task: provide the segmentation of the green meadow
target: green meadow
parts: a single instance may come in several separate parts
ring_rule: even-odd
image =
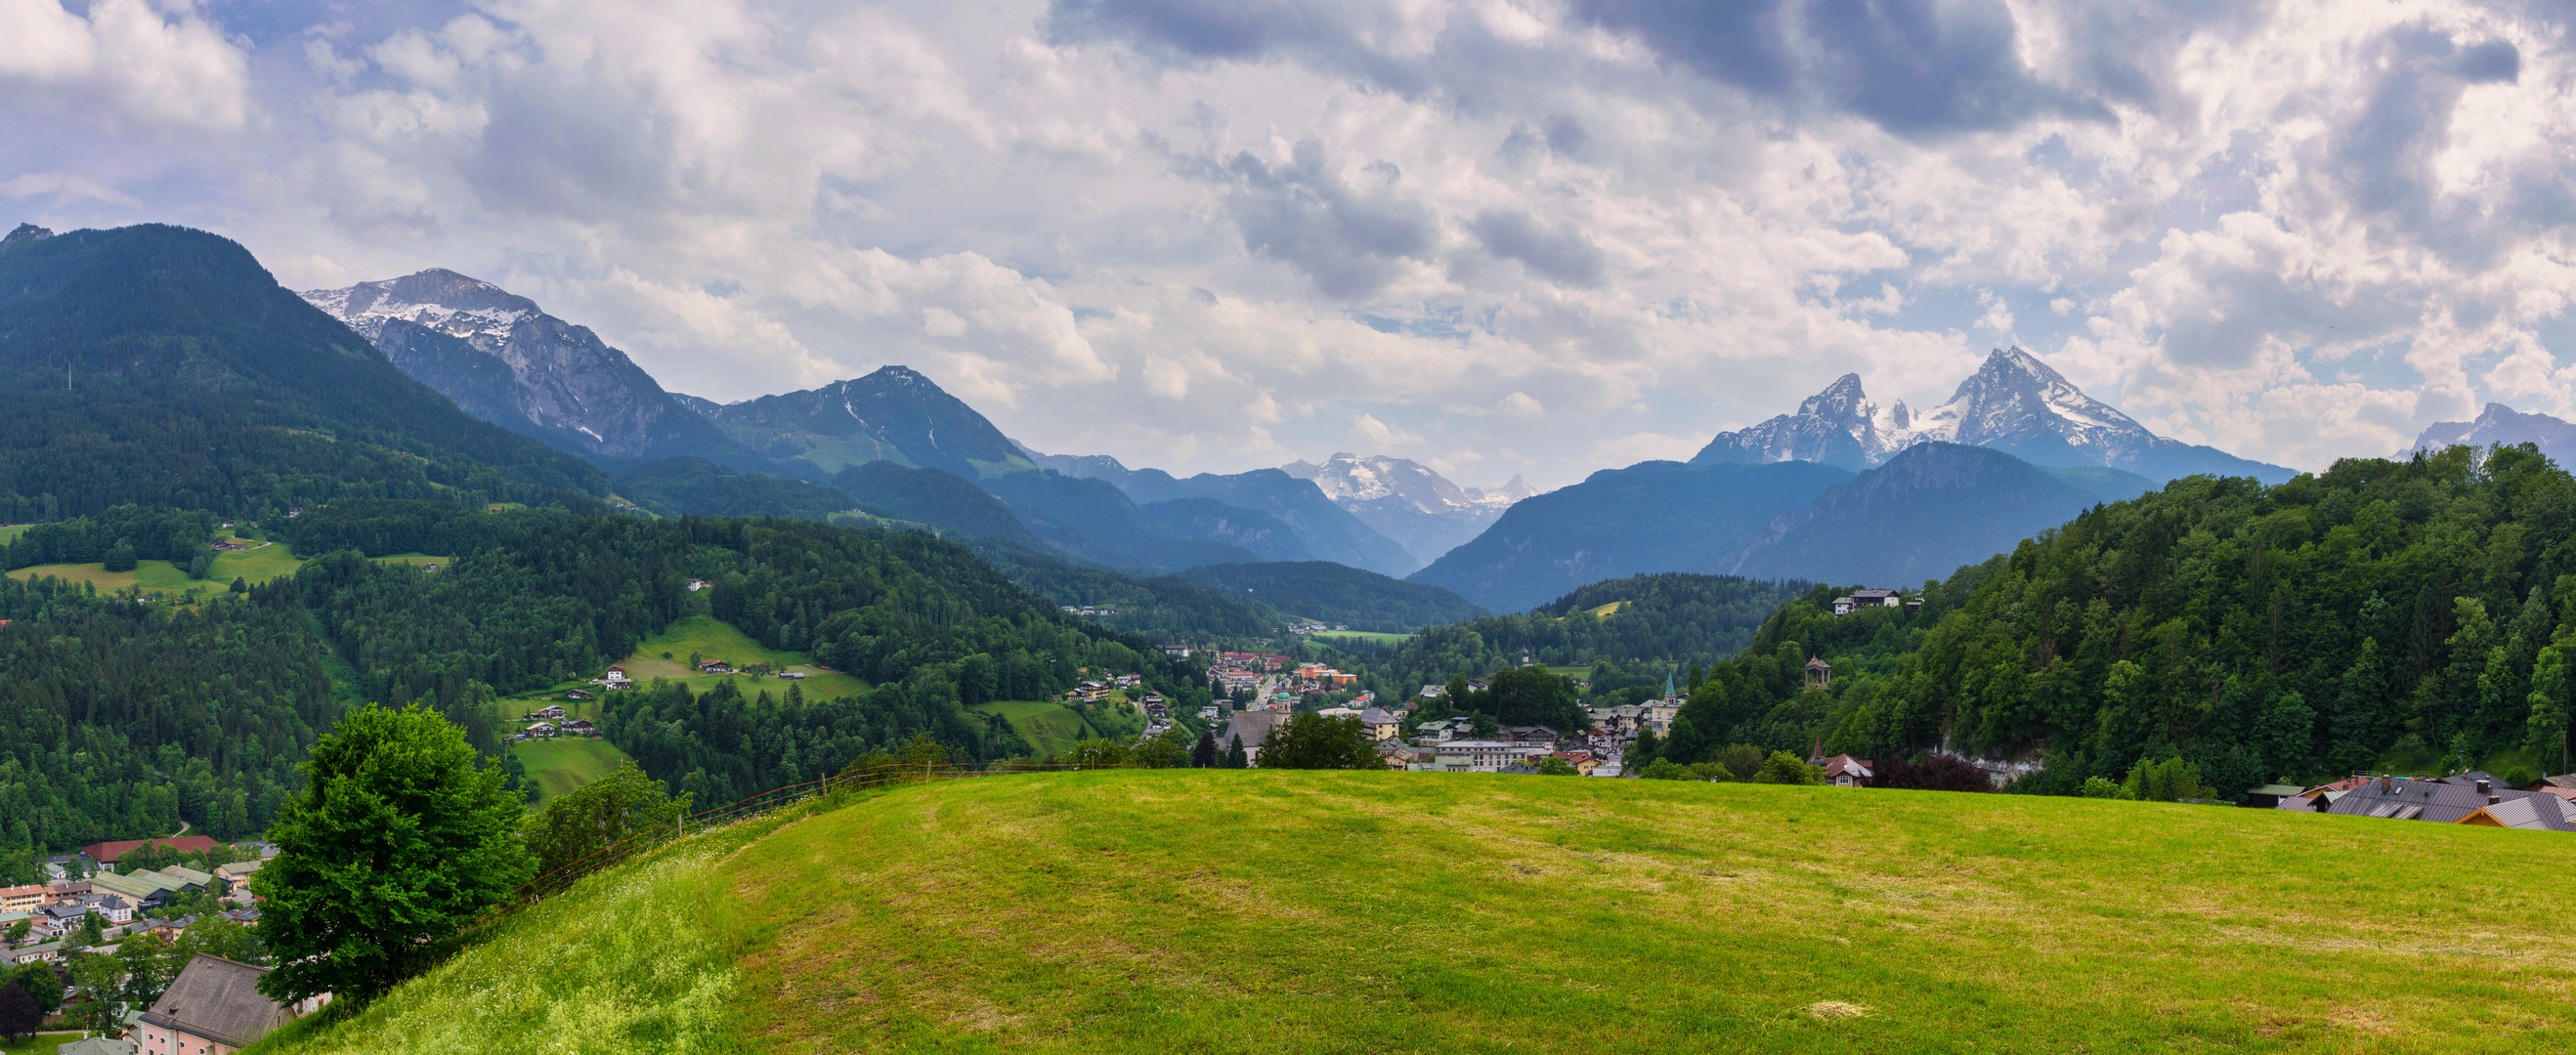
[[[280,542],[241,552],[219,552],[213,558],[207,579],[189,580],[182,566],[163,560],[140,560],[133,572],[106,572],[102,563],[40,565],[8,571],[10,577],[26,580],[48,577],[93,584],[101,593],[112,593],[135,587],[149,594],[184,593],[194,588],[210,595],[225,590],[236,576],[254,584],[294,574],[303,562],[291,555],[287,546]]]
[[[1310,634],[1310,638],[1321,640],[1343,640],[1374,644],[1396,644],[1411,638],[1414,634],[1361,631],[1324,631]]]
[[[622,665],[632,681],[648,681],[659,678],[690,682],[693,691],[703,691],[728,677],[743,679],[737,687],[748,695],[764,689],[781,696],[788,682],[745,675],[699,675],[689,661],[693,655],[703,660],[723,659],[737,668],[752,663],[770,663],[775,670],[805,672],[803,691],[810,696],[835,697],[853,694],[867,688],[864,682],[845,674],[822,672],[801,654],[766,648],[732,626],[711,616],[697,615],[675,622],[662,634],[646,639]]]
[[[510,745],[538,792],[532,806],[542,807],[545,802],[613,772],[628,756],[604,740],[595,740],[584,737],[561,737],[556,739],[522,741]]]
[[[1143,721],[1131,705],[1115,699],[1097,704],[1091,719],[1056,701],[994,701],[972,708],[980,713],[999,714],[1042,756],[1061,755],[1071,750],[1080,740],[1116,737],[1132,737],[1142,731]]]
[[[301,1025],[260,1052],[995,1052],[2439,1052],[2548,1052],[2576,1043],[2576,929],[2559,924],[2576,843],[2566,835],[2252,810],[2062,798],[1463,774],[1164,770],[1033,774],[915,785],[788,821],[706,834],[644,865],[604,874],[499,926],[449,963],[374,1004]]]

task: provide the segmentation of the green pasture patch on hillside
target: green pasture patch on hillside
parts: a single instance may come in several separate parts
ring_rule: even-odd
[[[0,545],[5,545],[14,541],[28,531],[34,525],[26,524],[0,526]]]
[[[1363,631],[1323,631],[1310,634],[1311,639],[1339,639],[1356,641],[1374,644],[1395,644],[1410,639],[1415,634]]]
[[[1031,774],[915,785],[789,824],[750,844],[725,831],[683,845],[670,860],[595,877],[497,928],[494,936],[343,1024],[299,1025],[282,1052],[540,1050],[569,1037],[584,1051],[1545,1052],[2522,1052],[2566,1049],[2576,1032],[2563,966],[2576,956],[2576,929],[2551,925],[2574,847],[2565,835],[2259,810],[1999,795],[1431,773],[1128,770]]]
[[[54,577],[73,582],[90,582],[103,594],[137,587],[150,594],[184,593],[193,588],[209,596],[224,592],[236,576],[254,584],[292,575],[302,564],[281,544],[270,544],[254,550],[216,553],[207,579],[189,580],[183,566],[162,560],[141,560],[133,572],[106,572],[102,563],[40,565],[8,571],[9,576],[28,581],[43,577]]]
[[[444,567],[453,563],[453,558],[414,552],[369,558],[376,563],[409,565],[417,567],[435,564]]]
[[[795,456],[816,466],[828,474],[835,474],[845,468],[878,460],[888,460],[909,468],[919,468],[892,445],[865,438],[845,439],[814,437],[798,437],[805,448]]]
[[[1123,702],[1110,707],[1106,702],[1095,711],[1102,721],[1091,721],[1062,703],[1051,701],[994,701],[972,708],[979,713],[999,714],[1042,756],[1066,754],[1078,741],[1141,732],[1141,722],[1131,728],[1116,719],[1118,708],[1133,709]]]
[[[804,695],[816,698],[836,698],[860,693],[868,687],[864,681],[850,675],[820,670],[799,653],[768,649],[730,625],[711,616],[699,615],[676,621],[664,633],[646,639],[622,665],[631,681],[646,682],[657,678],[688,682],[693,692],[703,692],[725,678],[740,679],[737,688],[748,696],[765,690],[775,697],[783,697],[790,681],[769,677],[756,678],[748,674],[700,675],[688,662],[693,654],[704,660],[724,660],[738,668],[751,663],[769,663],[777,671],[794,671],[809,675],[802,682]]]
[[[1623,600],[1611,602],[1585,610],[1592,616],[1605,619],[1615,614],[1629,602]]]
[[[532,806],[542,807],[545,802],[613,772],[628,756],[605,740],[595,740],[584,737],[561,737],[554,739],[517,742],[511,746],[538,792]]]

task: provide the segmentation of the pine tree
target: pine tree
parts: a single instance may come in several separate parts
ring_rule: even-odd
[[[1193,768],[1216,768],[1220,763],[1220,753],[1212,730],[1204,730],[1193,745],[1191,755]]]
[[[1225,758],[1223,768],[1232,769],[1246,769],[1250,767],[1249,755],[1239,735],[1230,738],[1231,742]]]

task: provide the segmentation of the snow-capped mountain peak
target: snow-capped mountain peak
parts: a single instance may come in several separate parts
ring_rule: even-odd
[[[1881,409],[1865,397],[1859,376],[1847,373],[1801,404],[1800,409],[1737,431],[1719,434],[1692,460],[1694,464],[1743,464],[1801,460],[1859,470],[1869,468],[1916,444],[1937,441],[1999,449],[2039,465],[2106,465],[2161,479],[2202,472],[2254,476],[2277,483],[2292,472],[2158,436],[2117,409],[2091,397],[2035,355],[2018,347],[1994,350],[1976,372],[1960,384],[1949,401],[1917,414],[1900,402]]]
[[[1312,481],[1331,500],[1427,563],[1482,530],[1514,502],[1539,492],[1517,475],[1500,488],[1463,488],[1429,468],[1411,460],[1379,455],[1361,457],[1349,452],[1337,452],[1320,463],[1297,461],[1280,467],[1287,475]]]
[[[343,289],[303,291],[300,296],[338,318],[373,341],[387,320],[400,319],[458,338],[506,339],[519,321],[542,313],[534,302],[487,283],[446,269],[431,269],[397,279],[360,283]]]

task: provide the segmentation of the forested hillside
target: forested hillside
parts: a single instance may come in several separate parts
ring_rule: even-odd
[[[296,576],[297,589],[357,674],[364,698],[391,703],[475,698],[481,685],[507,692],[547,686],[627,657],[643,639],[691,610],[686,579],[712,580],[708,612],[769,648],[800,652],[871,687],[855,697],[810,701],[791,683],[746,697],[727,686],[699,696],[678,685],[610,695],[601,728],[655,777],[718,802],[837,769],[862,752],[928,732],[966,760],[1008,757],[1029,751],[1006,724],[961,710],[990,700],[1043,698],[1069,689],[1085,666],[1138,674],[1179,703],[1205,699],[1203,684],[1148,643],[1069,616],[1016,585],[964,548],[918,532],[856,530],[807,521],[687,518],[657,521],[530,510],[494,514],[419,503],[337,503],[298,522],[298,548],[325,553]],[[399,552],[456,553],[458,558],[437,574],[359,558]]]
[[[2116,778],[2141,757],[2186,758],[2224,795],[2279,777],[2299,781],[2385,766],[2565,770],[2570,664],[2576,653],[2576,481],[2530,448],[2497,448],[2482,464],[2468,447],[2407,461],[2345,460],[2323,474],[2268,487],[2246,479],[2187,478],[2156,494],[2098,509],[1925,593],[1919,614],[1889,610],[1832,618],[1820,588],[1766,620],[1746,656],[1713,669],[1677,722],[1669,750],[1696,755],[1730,742],[1796,749],[1823,735],[1827,749],[1871,757],[1901,756],[1936,745],[2047,761],[2031,788],[2066,791],[2090,775]],[[1812,655],[1833,663],[1831,689],[1805,690],[1798,668]]]
[[[1445,684],[1455,675],[1475,677],[1521,663],[1525,652],[1537,663],[1559,666],[1592,666],[1601,662],[1685,665],[1716,663],[1739,652],[1783,602],[1807,592],[1809,584],[1764,582],[1732,576],[1666,573],[1594,583],[1524,615],[1488,616],[1453,625],[1430,628],[1393,646],[1336,645],[1381,693],[1411,694],[1427,684]]]
[[[7,578],[0,585],[0,733],[0,881],[29,878],[31,850],[60,852],[98,840],[169,835],[185,824],[217,838],[244,838],[264,829],[296,780],[292,766],[340,714],[322,650],[290,588],[265,588],[193,611],[136,603],[50,580],[31,584]]]
[[[0,436],[0,519],[26,521],[92,514],[115,505],[165,505],[260,517],[348,495],[587,505],[608,488],[605,476],[582,461],[467,415],[441,396],[404,376],[348,328],[279,286],[242,247],[220,237],[175,227],[144,225],[113,230],[14,236],[0,246],[0,404],[11,424]]]

